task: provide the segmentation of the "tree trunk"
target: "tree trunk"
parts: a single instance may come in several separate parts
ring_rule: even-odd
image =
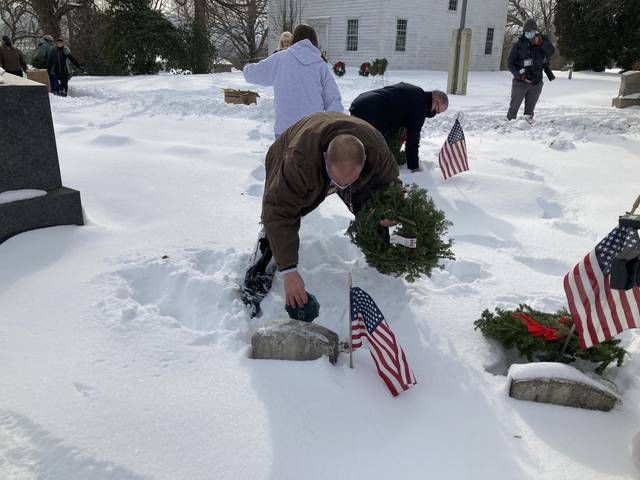
[[[209,73],[210,69],[210,60],[208,57],[208,50],[207,46],[209,42],[207,26],[207,19],[206,0],[194,0],[194,56],[195,60],[193,73],[199,74],[204,73]]]

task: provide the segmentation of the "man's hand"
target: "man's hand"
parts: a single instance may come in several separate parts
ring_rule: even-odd
[[[541,34],[536,34],[533,39],[533,42],[532,42],[534,46],[538,46],[542,45],[543,41],[543,38]]]
[[[285,301],[287,305],[296,308],[301,308],[306,304],[308,300],[303,279],[297,271],[286,273],[284,277]]]

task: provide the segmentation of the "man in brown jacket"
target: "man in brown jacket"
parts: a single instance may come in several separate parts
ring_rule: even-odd
[[[2,39],[2,46],[0,46],[0,66],[8,73],[23,77],[23,71],[27,72],[27,66],[22,52],[12,45],[11,39],[5,35]]]
[[[269,278],[268,265],[273,255],[277,269],[284,277],[286,304],[295,307],[303,307],[307,302],[307,295],[302,278],[298,271],[299,230],[302,217],[317,208],[328,195],[336,192],[352,213],[356,213],[375,191],[398,179],[399,168],[382,135],[365,121],[340,113],[317,113],[304,118],[285,131],[270,148],[266,157],[266,178],[262,209],[262,221],[266,235],[260,239],[257,251],[259,258],[248,271],[243,289],[243,301],[258,307],[254,314],[259,313],[259,301],[267,294],[269,285],[258,295],[257,304],[251,294],[255,292],[255,279],[265,275]]]

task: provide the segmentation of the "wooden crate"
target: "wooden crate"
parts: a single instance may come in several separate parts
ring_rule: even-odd
[[[224,89],[224,98],[226,103],[237,104],[245,104],[243,105],[257,104],[257,99],[260,95],[256,92],[239,90],[233,89]]]
[[[27,78],[30,80],[46,85],[50,93],[51,87],[48,72],[46,69],[33,69],[27,71]]]

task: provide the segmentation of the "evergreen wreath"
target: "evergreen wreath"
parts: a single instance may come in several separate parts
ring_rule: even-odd
[[[346,73],[346,67],[344,62],[340,61],[339,61],[335,63],[333,67],[333,71],[336,76],[341,77]]]
[[[368,75],[369,77],[371,64],[369,62],[365,62],[361,64],[359,71],[359,75],[362,76],[367,77]]]
[[[390,136],[386,138],[388,146],[391,152],[395,158],[399,166],[406,164],[406,151],[401,149],[402,145],[406,142],[406,129],[402,128],[399,129]]]
[[[398,277],[402,276],[409,282],[413,282],[422,275],[430,276],[433,268],[443,268],[439,263],[440,259],[455,259],[451,250],[452,240],[444,241],[443,237],[452,223],[445,218],[445,213],[437,208],[425,189],[421,188],[416,185],[403,186],[399,181],[377,192],[359,211],[347,230],[347,234],[353,243],[361,249],[369,265],[375,268],[381,273]],[[387,219],[399,222],[395,235],[416,241],[415,248],[390,243],[389,229],[380,225],[382,219]]]
[[[620,367],[628,353],[624,348],[619,346],[620,340],[612,339],[583,350],[580,349],[577,335],[572,334],[563,353],[563,349],[574,323],[570,315],[565,309],[553,314],[537,311],[522,303],[516,310],[503,310],[496,307],[495,314],[487,310],[483,311],[480,319],[474,322],[474,327],[482,332],[484,337],[494,339],[507,349],[515,347],[522,356],[526,357],[529,362],[536,361],[570,363],[580,359],[600,364],[594,371],[600,375],[613,362]]]

